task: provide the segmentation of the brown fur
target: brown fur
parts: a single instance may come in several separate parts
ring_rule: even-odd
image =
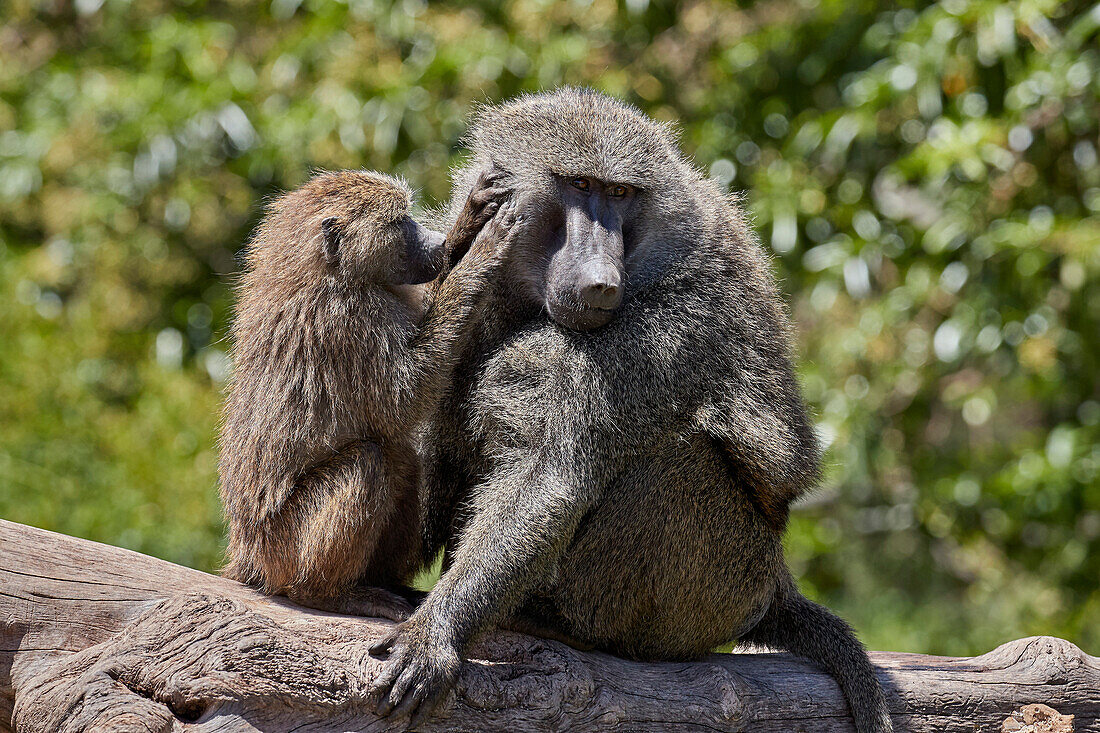
[[[226,399],[219,471],[230,531],[225,575],[310,605],[344,610],[353,587],[401,584],[422,564],[417,491],[418,461],[413,437],[416,428],[440,398],[473,307],[500,259],[494,248],[504,235],[499,227],[489,227],[444,284],[436,306],[426,309],[423,287],[400,284],[406,263],[406,239],[397,223],[407,216],[412,194],[402,182],[380,174],[348,171],[321,174],[274,202],[250,243],[232,330],[234,371]],[[452,237],[471,240],[494,207],[483,185],[452,230]],[[326,226],[340,233],[337,257],[326,256]],[[366,611],[387,612],[369,605],[377,596],[368,594]]]

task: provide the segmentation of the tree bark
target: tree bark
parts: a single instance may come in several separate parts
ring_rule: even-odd
[[[201,732],[401,730],[400,722],[378,718],[363,704],[366,688],[382,665],[365,651],[391,624],[382,620],[334,615],[298,607],[283,599],[266,597],[231,581],[125,550],[0,520],[0,730],[50,733],[85,731]],[[636,663],[600,653],[579,651],[560,643],[497,630],[474,644],[455,690],[423,731],[535,731],[564,730],[825,732],[854,730],[846,705],[833,680],[812,665],[786,654],[715,654],[695,663]],[[1100,661],[1059,638],[1037,637],[1010,642],[975,659],[872,652],[900,731],[1026,733],[1100,730]]]

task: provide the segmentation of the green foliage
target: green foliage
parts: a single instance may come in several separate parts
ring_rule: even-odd
[[[370,167],[401,174],[423,189],[427,204],[445,197],[471,105],[563,83],[594,85],[681,125],[685,147],[711,175],[745,193],[762,239],[773,251],[800,328],[804,384],[829,447],[827,487],[794,514],[788,554],[807,591],[846,615],[872,647],[955,654],[980,652],[1010,638],[1042,632],[1064,636],[1095,652],[1100,646],[1100,401],[1097,325],[1100,321],[1099,5],[1045,0],[944,0],[936,4],[825,0],[771,0],[755,4],[626,2],[393,3],[367,0],[179,0],[9,0],[0,41],[0,517],[123,545],[209,570],[218,564],[222,526],[216,494],[215,431],[235,254],[259,216],[265,196],[300,183],[312,168]]]

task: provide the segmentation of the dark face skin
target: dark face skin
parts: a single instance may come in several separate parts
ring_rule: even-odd
[[[404,284],[420,284],[428,282],[436,277],[441,270],[444,262],[444,249],[445,235],[427,229],[407,215],[398,223],[405,241],[405,260],[406,266]]]
[[[595,329],[609,322],[622,302],[625,286],[623,222],[628,219],[637,193],[630,185],[602,181],[592,177],[579,176],[558,179],[563,218],[552,232],[548,246],[549,258],[546,276],[545,302],[551,318],[560,325],[578,331]]]

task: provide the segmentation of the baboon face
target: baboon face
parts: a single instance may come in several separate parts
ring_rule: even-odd
[[[398,222],[403,235],[405,256],[404,269],[404,282],[408,284],[420,284],[425,283],[437,277],[443,267],[445,235],[428,229],[406,215]]]
[[[435,278],[441,270],[444,259],[444,235],[424,228],[406,213],[395,219],[379,221],[378,217],[366,216],[349,222],[330,216],[321,221],[323,254],[327,263],[370,281],[391,284],[423,284]]]
[[[478,113],[468,139],[476,157],[460,176],[455,206],[465,197],[479,172],[496,167],[510,174],[512,188],[524,203],[530,231],[518,240],[509,265],[509,280],[517,292],[548,313],[561,326],[582,332],[609,323],[631,296],[629,289],[642,287],[656,279],[671,260],[670,252],[678,238],[665,236],[689,219],[694,206],[686,193],[695,174],[680,157],[673,132],[627,104],[593,91],[566,88],[553,92],[524,96],[498,106],[486,106]]]
[[[345,171],[316,177],[301,190],[313,195],[320,215],[321,253],[327,266],[353,280],[387,284],[420,284],[433,280],[442,268],[444,236],[423,227],[408,214],[412,194],[403,182],[381,174],[361,171]]]
[[[552,319],[561,325],[576,330],[589,330],[604,325],[611,320],[622,301],[624,288],[624,222],[630,215],[636,192],[633,186],[599,179],[591,176],[555,176],[561,212],[547,212],[558,222],[541,230],[550,234],[550,241],[545,243],[548,254],[544,296],[546,307]]]

